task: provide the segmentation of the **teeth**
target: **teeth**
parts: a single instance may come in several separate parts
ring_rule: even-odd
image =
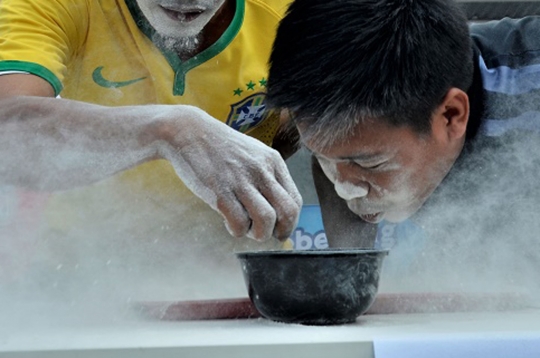
[[[361,215],[361,217],[368,221],[370,221],[374,220],[378,217],[378,213],[374,213],[376,214],[367,214]]]
[[[202,11],[191,11],[187,12],[178,12],[176,18],[180,21],[186,21],[188,18],[189,17],[195,16],[201,14]]]

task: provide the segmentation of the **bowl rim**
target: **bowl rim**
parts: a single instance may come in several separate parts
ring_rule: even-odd
[[[257,257],[264,257],[303,256],[342,256],[371,255],[388,255],[390,250],[386,249],[360,248],[333,248],[329,249],[305,250],[282,250],[278,249],[274,250],[246,251],[236,252],[235,254],[238,258]]]

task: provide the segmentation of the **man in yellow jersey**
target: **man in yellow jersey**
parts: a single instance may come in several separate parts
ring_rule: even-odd
[[[295,227],[302,201],[278,151],[276,135],[279,131],[279,118],[265,110],[267,63],[276,27],[287,7],[286,0],[1,0],[0,8],[0,186],[52,193],[44,203],[34,246],[52,255],[59,271],[80,266],[85,257],[99,257],[101,266],[114,266],[116,257],[139,255],[149,267],[174,259],[172,266],[189,257],[192,245],[206,253],[224,245],[236,249],[247,248],[249,240],[224,240],[231,236],[265,241],[271,238],[286,239]]]

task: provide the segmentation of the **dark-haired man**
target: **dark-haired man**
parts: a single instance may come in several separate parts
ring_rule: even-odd
[[[280,25],[270,59],[269,102],[294,122],[305,147],[313,153],[314,177],[321,203],[325,228],[332,246],[381,246],[381,238],[394,236],[394,240],[387,240],[387,246],[395,245],[400,227],[413,232],[429,232],[429,237],[461,245],[468,240],[456,241],[456,237],[478,235],[485,241],[492,234],[506,235],[526,221],[530,229],[535,229],[539,198],[529,201],[537,192],[535,178],[540,174],[535,146],[539,142],[540,116],[540,19],[534,17],[518,20],[508,19],[469,26],[462,9],[453,0],[346,0],[337,2],[324,0],[295,0]],[[512,242],[515,247],[525,244],[517,239]]]

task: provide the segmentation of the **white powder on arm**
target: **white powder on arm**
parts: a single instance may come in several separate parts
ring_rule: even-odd
[[[163,141],[159,151],[163,158],[171,162],[178,175],[193,192],[224,217],[228,230],[235,236],[247,236],[262,241],[274,237],[281,239],[288,238],[297,222],[302,202],[301,197],[289,173],[286,165],[279,153],[258,140],[238,132],[213,118],[201,110],[194,107],[185,106],[175,109],[177,114],[190,119],[190,126],[184,126],[168,141]]]

